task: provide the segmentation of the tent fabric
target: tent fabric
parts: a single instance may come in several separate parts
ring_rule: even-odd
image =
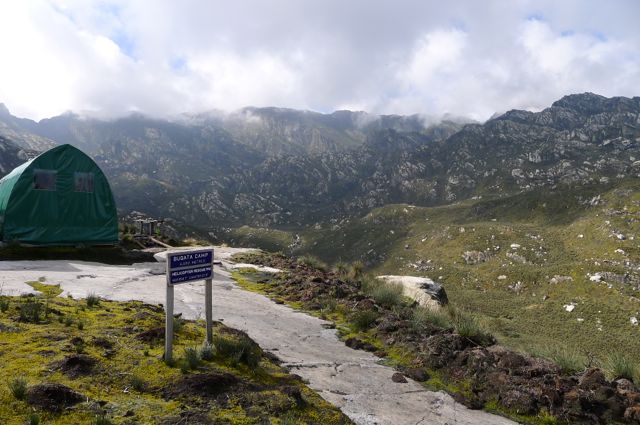
[[[93,245],[118,243],[118,222],[115,202],[107,179],[95,162],[85,154],[71,145],[61,145],[42,154],[15,169],[0,181],[0,239],[6,242],[17,241],[21,243],[37,245],[73,245],[80,244]]]

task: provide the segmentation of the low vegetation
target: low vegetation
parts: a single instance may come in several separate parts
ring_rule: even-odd
[[[293,253],[297,255],[313,255],[330,264],[343,279],[358,279],[364,269],[373,275],[383,274],[425,276],[444,285],[451,303],[471,314],[502,344],[517,350],[533,353],[541,351],[569,351],[584,359],[595,358],[602,365],[610,355],[612,347],[628,356],[636,365],[640,364],[640,353],[637,342],[640,329],[640,250],[637,245],[640,236],[640,183],[634,179],[607,185],[571,187],[567,186],[500,197],[490,194],[440,207],[416,207],[409,205],[389,205],[375,209],[361,218],[347,218],[331,226],[292,230],[301,237]],[[463,258],[466,252],[478,254],[477,262]],[[271,250],[291,252],[284,244]],[[570,313],[564,307],[568,305],[576,306]],[[261,247],[256,236],[253,246]],[[600,280],[593,276],[604,272]]]
[[[97,303],[60,296],[61,289],[43,282],[30,282],[42,296],[0,297],[6,307],[0,311],[0,381],[5,383],[0,388],[0,421],[3,425],[46,424],[120,424],[129,423],[152,424],[204,423],[247,424],[270,423],[345,424],[350,422],[344,415],[305,386],[301,381],[264,356],[261,350],[245,333],[214,323],[214,344],[204,344],[204,323],[179,319],[174,344],[175,365],[163,363],[164,314],[161,307],[135,302],[118,303],[102,299]]]
[[[286,271],[273,276],[250,269],[239,270],[233,276],[241,286],[267,295],[335,323],[340,336],[349,347],[373,352],[411,378],[423,382],[428,388],[445,390],[455,395],[457,399],[474,408],[483,407],[487,410],[509,416],[522,423],[539,425],[561,423],[592,423],[594,409],[600,409],[596,420],[608,422],[615,420],[632,422],[640,408],[634,390],[612,381],[619,378],[637,379],[635,367],[628,356],[612,356],[607,364],[593,354],[584,356],[570,347],[559,348],[560,344],[554,344],[539,350],[532,356],[498,345],[491,329],[493,324],[484,316],[453,303],[439,309],[422,307],[404,297],[397,286],[361,273],[357,279],[350,277],[350,266],[342,264],[331,272],[324,272],[277,254],[238,254],[233,258],[238,262],[264,265]],[[549,399],[535,396],[549,391],[556,392],[560,402],[549,403]],[[604,399],[595,399],[589,395],[598,390]],[[552,382],[563,382],[564,387],[558,388]],[[604,378],[603,369],[608,372],[609,382]]]

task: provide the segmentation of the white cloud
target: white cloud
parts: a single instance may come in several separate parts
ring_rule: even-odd
[[[633,0],[609,2],[568,0],[563,2],[523,0],[518,2],[490,1],[479,3],[471,0],[447,4],[437,1],[407,0],[371,2],[366,0],[309,2],[289,0],[231,2],[196,0],[175,1],[166,0],[33,0],[0,3],[0,99],[17,115],[40,118],[70,110],[85,111],[105,116],[123,115],[132,110],[159,115],[215,109],[233,109],[248,105],[269,105],[330,111],[347,107],[382,113],[419,113],[438,116],[447,113],[485,119],[495,112],[511,108],[543,108],[566,93],[592,91],[605,95],[638,95],[637,83],[640,79],[640,32],[634,18],[640,15],[640,3]]]

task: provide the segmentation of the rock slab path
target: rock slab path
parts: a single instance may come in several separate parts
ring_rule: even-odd
[[[327,322],[275,303],[264,296],[241,289],[231,279],[225,267],[226,259],[237,251],[231,248],[216,248],[216,259],[222,260],[222,267],[216,266],[213,287],[213,304],[214,318],[230,326],[244,330],[262,347],[276,355],[295,373],[303,377],[324,398],[338,407],[357,424],[374,425],[433,424],[437,425],[470,424],[505,425],[514,423],[506,418],[467,408],[457,403],[448,394],[427,390],[417,382],[397,383],[392,381],[393,369],[379,364],[380,359],[369,353],[348,348],[337,338],[335,330],[323,327]],[[0,292],[5,295],[16,295],[34,290],[24,283],[44,278],[46,284],[59,284],[64,291],[61,296],[71,295],[75,298],[82,298],[91,293],[116,301],[138,300],[156,304],[165,302],[165,278],[158,264],[138,264],[130,266],[115,266],[75,261],[2,261],[0,265]],[[204,285],[199,282],[175,286],[175,309],[187,318],[203,318]]]

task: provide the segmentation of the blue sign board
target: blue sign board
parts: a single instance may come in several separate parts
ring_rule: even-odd
[[[213,250],[207,250],[205,251],[190,251],[174,253],[169,254],[170,268],[173,269],[185,267],[193,267],[213,263]]]
[[[185,283],[193,281],[211,279],[213,276],[213,250],[188,251],[169,253],[167,260],[168,283],[172,285],[174,284]]]
[[[194,268],[190,268],[174,270],[170,271],[170,283],[173,284],[184,283],[196,280],[203,280],[212,278],[213,272],[212,265],[207,265]]]

